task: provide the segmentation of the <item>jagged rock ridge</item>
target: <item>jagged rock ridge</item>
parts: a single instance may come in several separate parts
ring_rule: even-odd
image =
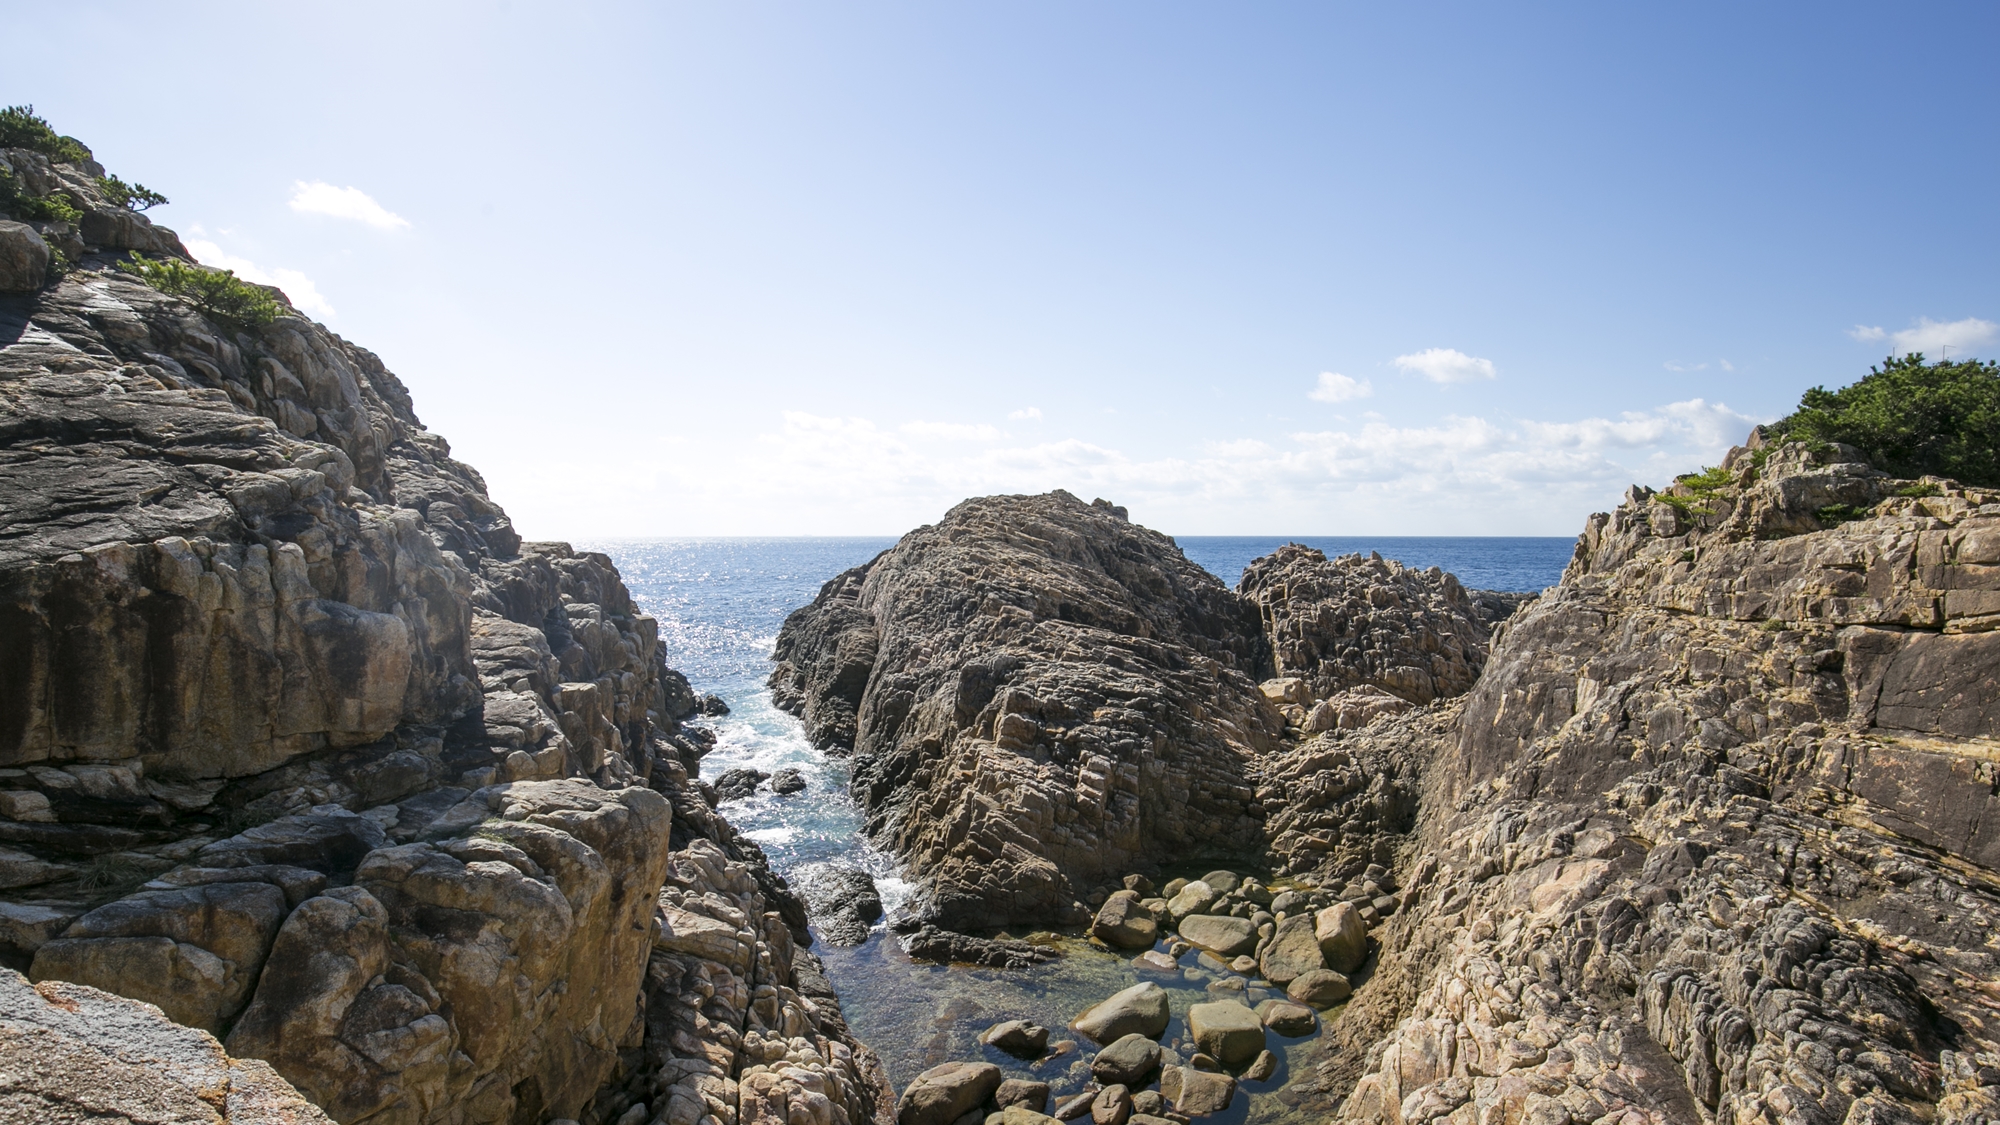
[[[83,221],[8,224],[0,240],[61,248],[71,267],[58,277],[52,255],[0,305],[0,682],[0,957],[39,981],[70,980],[155,1003],[176,1021],[222,1035],[237,1056],[263,1058],[342,1123],[667,1120],[788,1121],[788,1104],[821,1125],[853,1125],[876,1116],[886,1086],[871,1053],[851,1039],[807,951],[804,909],[694,785],[704,732],[680,725],[698,706],[605,556],[521,541],[479,477],[418,421],[405,387],[374,356],[294,314],[259,328],[225,325],[109,266],[127,250],[186,257],[176,238],[94,195],[101,169],[8,149],[0,157],[31,194],[64,193]],[[782,1077],[741,1082],[783,1056]]]

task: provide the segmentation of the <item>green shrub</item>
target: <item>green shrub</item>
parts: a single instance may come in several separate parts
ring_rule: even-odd
[[[1869,510],[1846,504],[1835,504],[1818,508],[1815,513],[1816,518],[1824,525],[1831,526],[1866,518],[1871,514]]]
[[[236,278],[232,271],[206,268],[177,259],[147,260],[134,251],[130,261],[117,263],[119,269],[138,277],[156,290],[186,299],[212,320],[241,330],[268,325],[285,311],[277,299],[265,288]]]
[[[111,203],[138,212],[169,203],[166,197],[139,184],[127,184],[115,175],[98,178],[99,187]]]
[[[1927,364],[1920,353],[1890,358],[1859,381],[1834,392],[1818,386],[1803,393],[1798,411],[1767,428],[1768,441],[1839,442],[1859,447],[1875,466],[1900,477],[1941,476],[1984,487],[2000,486],[2000,364],[1970,360]]]
[[[18,218],[75,223],[82,215],[65,196],[58,194],[38,197],[28,194],[14,175],[0,169],[0,211]]]
[[[43,118],[35,114],[30,104],[0,108],[0,148],[24,148],[39,152],[57,162],[80,163],[91,158],[90,150],[74,138],[57,134]]]
[[[1943,495],[1943,490],[1938,484],[1926,481],[1913,484],[1897,490],[1896,496],[1908,498],[1918,498],[1937,497]]]
[[[1734,475],[1723,466],[1710,466],[1697,473],[1683,474],[1675,479],[1675,484],[1683,487],[1692,495],[1684,495],[1667,492],[1656,494],[1654,499],[1667,504],[1684,514],[1698,517],[1714,514],[1713,501],[1720,492],[1734,483]]]

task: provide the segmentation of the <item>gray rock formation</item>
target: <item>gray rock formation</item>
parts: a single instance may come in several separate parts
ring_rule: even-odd
[[[915,912],[944,926],[975,928],[1058,919],[1087,923],[1081,892],[1094,884],[1191,849],[1253,850],[1261,844],[1261,815],[1246,767],[1281,735],[1281,723],[1254,688],[1269,663],[1254,614],[1211,576],[1187,561],[1166,537],[1128,523],[1121,509],[1056,494],[985,498],[959,504],[938,525],[913,531],[882,556],[827,583],[814,603],[791,616],[779,637],[772,683],[777,702],[801,715],[816,743],[854,756],[852,789],[870,813],[869,830],[923,882]]]
[[[85,986],[55,981],[32,986],[18,973],[0,967],[0,1119],[9,1122],[90,1122],[108,1125],[325,1125],[329,1119],[264,1062],[228,1055],[211,1034],[176,1024],[155,1007]]]
[[[1366,684],[1417,705],[1460,695],[1472,686],[1484,663],[1488,633],[1486,618],[1457,579],[1436,567],[1420,571],[1380,557],[1355,554],[1328,559],[1321,551],[1289,543],[1246,567],[1237,590],[1257,606],[1271,649],[1275,675],[1301,679],[1309,699],[1322,700]]]
[[[789,1121],[804,1111],[816,1125],[853,1125],[884,1116],[886,1087],[874,1058],[847,1035],[832,994],[805,951],[805,910],[696,787],[703,732],[680,726],[699,700],[660,659],[655,621],[640,614],[607,557],[521,540],[479,476],[419,423],[404,385],[372,355],[290,311],[258,329],[223,324],[109,266],[127,251],[186,257],[176,237],[102,197],[95,168],[8,149],[4,168],[30,195],[64,194],[82,221],[1,230],[0,311],[0,698],[0,958],[48,987],[67,980],[155,1003],[175,1020],[225,1036],[236,1056],[262,1058],[342,1123],[651,1120]],[[38,238],[67,256],[69,271],[17,286]]]
[[[1999,619],[2000,493],[1887,479],[1842,449],[1733,452],[1734,485],[1713,498],[1635,489],[1617,512],[1592,517],[1563,582],[1503,627],[1484,675],[1422,772],[1423,803],[1403,868],[1405,910],[1378,929],[1384,957],[1334,1031],[1349,1049],[1318,1076],[1346,1120],[1393,1122],[1492,1115],[1586,1121],[1972,1122],[2000,1113],[2000,1049],[1983,996],[1997,976],[1989,941],[2000,921],[1992,847],[1980,825],[1997,810],[1989,753],[2000,689]]]

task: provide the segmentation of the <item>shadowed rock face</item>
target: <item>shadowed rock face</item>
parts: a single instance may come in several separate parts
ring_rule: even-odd
[[[177,238],[98,198],[93,169],[0,150],[30,193],[63,192],[88,214],[79,228],[36,222],[4,234],[60,247],[76,265],[65,277],[12,278],[0,310],[0,959],[49,989],[76,982],[156,1003],[174,1020],[224,1036],[237,1056],[263,1058],[339,1122],[616,1121],[644,1101],[665,1116],[669,1095],[740,1125],[783,1117],[784,1088],[738,1086],[740,1069],[783,1056],[833,1091],[849,1125],[875,1117],[885,1084],[872,1055],[849,1037],[810,954],[790,946],[806,915],[754,846],[713,813],[695,786],[703,732],[679,725],[698,705],[684,678],[661,663],[655,621],[639,613],[609,559],[556,543],[523,543],[476,473],[419,423],[403,385],[372,355],[296,314],[238,332],[110,267],[124,249],[185,257]],[[679,903],[662,884],[706,886],[715,943],[660,944]],[[26,250],[0,266],[21,275]]]
[[[1730,456],[1736,484],[1685,512],[1638,488],[1616,512],[1592,517],[1563,582],[1501,628],[1484,675],[1419,767],[1423,796],[1401,875],[1408,908],[1377,930],[1382,962],[1333,1031],[1349,1048],[1317,1077],[1349,1122],[1564,1113],[1569,1120],[1976,1121],[2000,1111],[2000,1048],[1984,993],[1997,975],[1990,942],[2000,923],[1989,822],[2000,809],[1991,768],[2000,662],[1990,644],[2000,495],[1931,481],[1940,496],[1916,496],[1839,448],[1817,454],[1789,445],[1757,463],[1746,448]],[[1832,524],[1831,504],[1862,508],[1864,519]]]
[[[1082,891],[1099,881],[1189,850],[1254,850],[1261,845],[1261,809],[1246,778],[1245,765],[1280,736],[1281,722],[1255,689],[1269,662],[1254,613],[1159,534],[1130,524],[1121,509],[1057,493],[969,500],[866,565],[831,580],[813,604],[789,618],[778,643],[772,689],[821,745],[854,754],[854,791],[870,813],[869,831],[905,859],[928,888],[921,915],[951,927],[989,927],[1068,916]]]
[[[1489,630],[1478,606],[1456,578],[1435,567],[1420,571],[1376,556],[1351,555],[1330,559],[1316,549],[1289,543],[1246,568],[1237,591],[1257,606],[1271,646],[1276,676],[1301,678],[1313,699],[1325,699],[1351,688],[1369,684],[1417,705],[1462,694],[1476,681],[1484,659]]]

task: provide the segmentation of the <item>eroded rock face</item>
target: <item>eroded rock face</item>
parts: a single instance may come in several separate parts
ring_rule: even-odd
[[[1460,695],[1470,688],[1484,666],[1488,637],[1487,619],[1457,578],[1435,567],[1419,571],[1380,557],[1355,554],[1329,559],[1317,549],[1290,543],[1247,566],[1237,591],[1257,606],[1270,643],[1275,675],[1300,679],[1301,692],[1291,705],[1307,707],[1354,687],[1371,686],[1415,705]]]
[[[829,581],[813,604],[790,617],[778,641],[773,696],[802,717],[816,743],[854,756],[853,789],[870,813],[869,830],[924,882],[916,913],[942,925],[972,929],[1049,920],[1090,921],[1080,891],[1171,854],[1257,849],[1262,817],[1246,766],[1282,733],[1277,716],[1255,689],[1269,661],[1254,613],[1162,536],[1129,523],[1120,509],[1058,493],[968,500],[868,564]]]
[[[464,1124],[565,1119],[608,1125],[634,1113],[694,1125],[674,1060],[700,1059],[729,1089],[723,1120],[851,1125],[883,1118],[882,1085],[840,1023],[834,995],[792,940],[806,938],[806,913],[751,844],[715,815],[694,777],[713,735],[683,724],[701,705],[684,678],[662,665],[655,621],[640,613],[608,558],[555,543],[523,543],[476,473],[419,422],[405,387],[372,355],[296,314],[240,331],[109,267],[127,251],[186,257],[177,237],[101,197],[96,169],[8,149],[0,157],[30,194],[62,193],[84,213],[80,224],[0,224],[0,290],[30,290],[0,297],[0,761],[0,961],[32,973],[44,991],[79,981],[143,999],[269,1063],[341,1122]],[[660,961],[671,912],[657,897],[682,860],[702,868],[704,910],[731,938]],[[36,238],[63,251],[74,267],[58,280],[33,274]],[[765,1031],[821,1061],[787,1060],[742,1048]],[[732,1023],[675,1015],[705,1005],[726,976]]]
[[[1378,929],[1382,960],[1333,1031],[1364,1064],[1330,1062],[1319,1075],[1330,1097],[1352,1085],[1341,1119],[1384,1122],[1455,1117],[1643,1121],[1979,1121],[2000,1109],[2000,1044],[1976,995],[1997,976],[1989,941],[2000,920],[1991,843],[1975,826],[1997,811],[1986,741],[2000,734],[1986,701],[2000,696],[2000,664],[1987,651],[2000,496],[1933,481],[1927,490],[1885,478],[1838,449],[1816,454],[1794,445],[1758,458],[1735,452],[1736,485],[1683,511],[1638,488],[1617,512],[1593,517],[1564,580],[1499,631],[1487,669],[1423,777],[1424,801],[1401,896],[1411,906]]]
[[[229,1056],[211,1034],[175,1023],[154,1006],[81,985],[53,981],[32,986],[17,972],[0,967],[0,1119],[24,1122],[92,1121],[116,1125],[323,1125],[330,1119],[262,1061]]]

